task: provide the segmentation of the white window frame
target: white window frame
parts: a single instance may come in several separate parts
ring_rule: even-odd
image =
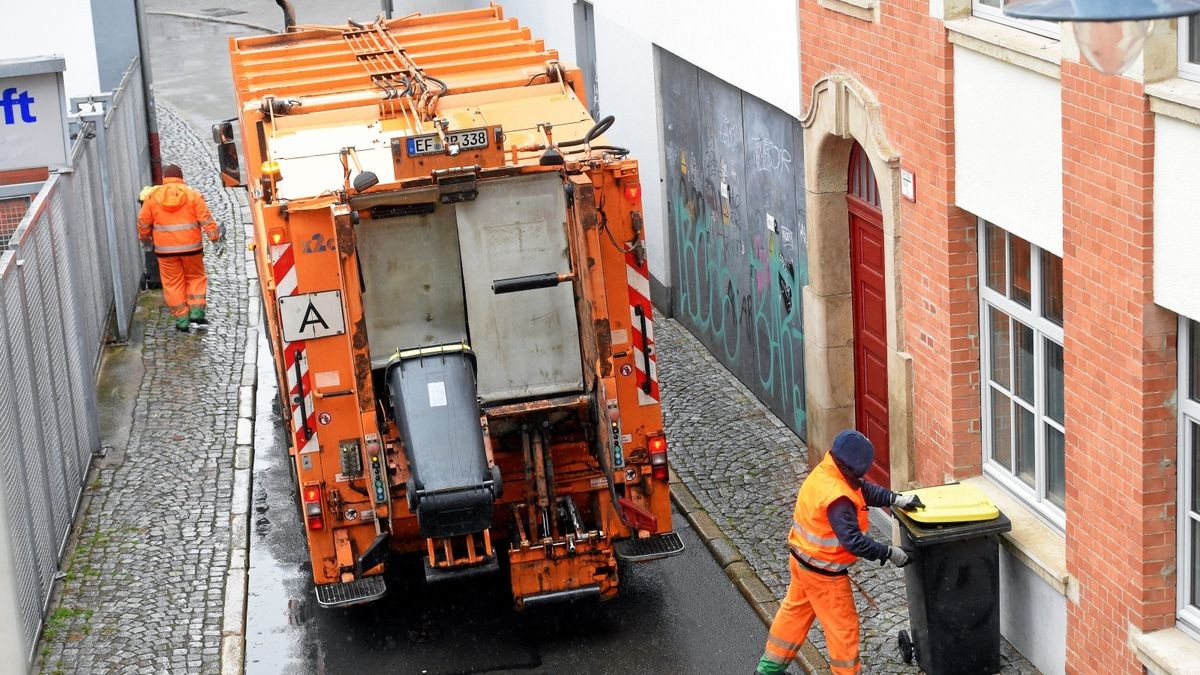
[[[1061,25],[1055,22],[1019,19],[1004,15],[1002,8],[997,8],[984,4],[979,0],[971,0],[973,16],[989,20],[1057,40],[1061,37]],[[1002,6],[1010,0],[999,0]]]
[[[981,423],[983,434],[982,450],[984,474],[1020,499],[1035,513],[1060,533],[1065,533],[1066,513],[1047,498],[1046,445],[1044,427],[1048,425],[1063,433],[1065,446],[1065,421],[1061,424],[1046,415],[1046,339],[1063,347],[1063,327],[1042,316],[1042,281],[1041,248],[1030,241],[1030,275],[1031,295],[1029,308],[989,287],[987,280],[987,221],[979,217],[977,224],[980,302],[979,321],[980,341]],[[1008,398],[1034,414],[1035,483],[1033,489],[1015,474],[1017,463],[1015,442],[1009,440],[1012,451],[1012,471],[992,458],[992,403],[994,386],[991,379],[992,334],[990,312],[992,307],[1034,330],[1034,404],[1030,406],[1012,391],[1016,376],[1015,359],[1010,358],[1010,382],[1005,393]],[[1005,255],[1006,288],[1012,272],[1011,251],[1006,238]],[[1010,331],[1010,349],[1016,349],[1016,332]],[[1015,433],[1015,415],[1010,423],[1011,433]],[[998,229],[1011,235],[1006,229],[992,223]]]
[[[1189,33],[1193,26],[1193,17],[1182,17],[1177,21],[1178,33],[1178,77],[1186,79],[1200,81],[1200,63],[1189,62]]]
[[[1195,519],[1200,520],[1200,504],[1188,504],[1193,490],[1192,484],[1194,467],[1191,449],[1192,434],[1200,433],[1200,402],[1193,399],[1192,394],[1200,398],[1200,392],[1189,392],[1190,380],[1189,369],[1200,368],[1200,364],[1190,364],[1190,319],[1180,315],[1177,344],[1178,362],[1178,450],[1177,473],[1178,477],[1177,508],[1178,545],[1177,556],[1179,563],[1177,570],[1177,617],[1180,625],[1200,637],[1200,606],[1190,604],[1192,570],[1200,564],[1200,560],[1192,560],[1190,520]]]

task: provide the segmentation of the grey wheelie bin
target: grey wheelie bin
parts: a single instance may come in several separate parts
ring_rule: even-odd
[[[1011,529],[1011,523],[977,487],[955,483],[915,491],[926,507],[909,511],[894,510],[900,525],[901,546],[915,555],[905,571],[911,633],[900,631],[898,642],[902,658],[908,663],[915,656],[920,667],[929,675],[992,675],[1000,671],[999,591],[999,537]]]

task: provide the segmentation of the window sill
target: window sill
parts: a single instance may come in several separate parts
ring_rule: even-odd
[[[1074,594],[1074,582],[1067,571],[1065,536],[1054,530],[1017,499],[985,477],[979,476],[966,479],[961,482],[977,487],[988,496],[1012,523],[1012,530],[1002,536],[1002,540],[1014,557],[1020,561],[1062,595],[1070,597]]]
[[[953,44],[1056,79],[1060,78],[1061,48],[1060,41],[982,18],[971,16],[943,22],[949,33],[949,41]]]
[[[1152,112],[1170,117],[1196,125],[1200,125],[1200,82],[1179,78],[1172,78],[1159,82],[1146,85],[1144,89],[1150,100],[1150,107]]]
[[[1149,633],[1137,634],[1133,636],[1132,642],[1136,656],[1151,675],[1183,675],[1197,672],[1195,664],[1200,663],[1200,642],[1177,628],[1170,628]]]
[[[875,22],[878,0],[817,0],[820,6],[827,9],[869,22]]]

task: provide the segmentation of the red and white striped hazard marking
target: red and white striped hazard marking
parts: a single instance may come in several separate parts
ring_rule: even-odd
[[[644,262],[639,265],[633,253],[626,253],[630,311],[630,321],[639,400],[639,405],[649,405],[658,404],[660,400],[653,321],[653,311],[650,299],[650,291],[648,267]],[[648,373],[646,372],[647,362],[642,349],[644,343],[649,347]],[[645,334],[643,337],[642,328],[643,317],[645,322]]]
[[[319,450],[315,409],[305,340],[286,343],[283,352],[284,363],[289,391],[287,396],[291,406],[292,429],[300,452],[315,452]],[[277,298],[298,294],[294,250],[290,243],[271,245],[271,255]],[[304,393],[303,406],[299,395],[301,389]]]

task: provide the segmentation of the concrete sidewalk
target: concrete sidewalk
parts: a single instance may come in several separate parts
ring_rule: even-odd
[[[250,459],[238,444],[249,444],[249,420],[239,417],[239,403],[245,398],[253,415],[254,366],[243,368],[252,320],[247,291],[243,195],[220,187],[212,147],[161,101],[158,113],[164,161],[180,164],[188,183],[203,193],[214,217],[228,228],[228,245],[224,258],[206,254],[210,327],[179,335],[158,291],[146,291],[139,296],[130,343],[106,349],[99,386],[101,438],[107,454],[94,462],[37,652],[38,666],[45,673],[219,673],[223,638],[241,618],[243,599],[226,608],[226,579],[244,578],[245,517],[230,517],[241,506],[244,515],[249,492],[249,471],[234,468]],[[113,195],[118,199],[136,199],[136,195]]]
[[[676,482],[671,489],[678,508],[686,515],[735,584],[768,625],[786,591],[789,573],[786,540],[797,489],[808,472],[805,444],[704,348],[688,331],[672,319],[658,318],[655,323],[664,416]],[[853,578],[879,607],[874,609],[857,590],[854,595],[860,617],[862,673],[919,673],[918,667],[901,662],[896,641],[897,630],[908,628],[908,612],[903,573],[892,566],[863,561],[852,568]],[[797,661],[807,672],[828,672],[827,651],[819,624],[815,624]],[[1002,675],[1034,674],[1038,671],[1002,639]],[[892,533],[872,527],[871,536],[890,543]],[[746,664],[748,673],[757,664]]]

